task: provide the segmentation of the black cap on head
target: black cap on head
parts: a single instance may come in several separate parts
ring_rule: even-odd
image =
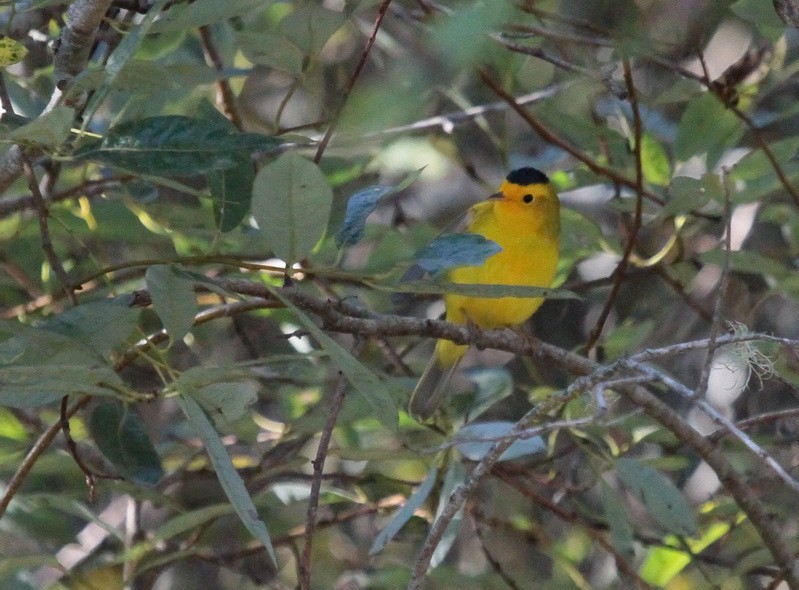
[[[544,173],[533,167],[524,167],[512,171],[506,176],[507,181],[522,186],[533,184],[545,184],[549,182],[549,178]]]

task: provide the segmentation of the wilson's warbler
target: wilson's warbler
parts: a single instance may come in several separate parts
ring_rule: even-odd
[[[498,192],[469,209],[467,233],[479,234],[497,243],[503,249],[486,259],[481,266],[466,266],[452,269],[447,276],[451,282],[465,284],[496,284],[547,287],[552,285],[559,253],[560,206],[557,194],[546,175],[535,168],[526,167],[512,171],[501,184]],[[444,296],[447,320],[459,324],[468,324],[487,329],[519,326],[531,316],[543,302],[543,298],[520,298],[514,297],[482,298],[448,294]],[[447,387],[448,381],[468,347],[439,339],[434,355],[420,379],[411,397],[410,412],[417,420],[426,421],[433,415]]]

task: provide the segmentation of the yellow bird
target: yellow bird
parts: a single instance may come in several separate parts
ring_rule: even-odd
[[[447,276],[450,282],[464,284],[490,284],[550,287],[554,278],[559,254],[560,206],[557,194],[546,175],[532,166],[513,170],[500,185],[499,192],[470,208],[466,232],[480,235],[497,243],[503,249],[486,259],[480,266],[465,266],[452,269]],[[543,302],[543,298],[520,298],[516,297],[484,298],[448,294],[444,296],[447,321],[459,324],[469,324],[486,329],[517,327],[530,318]],[[409,408],[411,415],[420,421],[427,421],[433,416],[441,399],[446,392],[448,383],[467,347],[447,340],[438,340],[434,355],[412,394]]]

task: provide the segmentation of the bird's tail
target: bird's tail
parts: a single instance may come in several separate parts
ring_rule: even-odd
[[[409,414],[419,422],[428,422],[435,414],[441,402],[445,397],[448,390],[451,377],[459,365],[461,356],[448,365],[442,365],[438,354],[434,354],[423,373],[412,394],[409,405]]]

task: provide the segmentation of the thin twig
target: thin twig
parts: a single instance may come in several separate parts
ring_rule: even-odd
[[[68,413],[69,409],[68,404],[69,396],[64,396],[61,401],[60,410],[60,419],[61,429],[65,439],[67,447],[75,462],[84,474],[88,491],[88,499],[91,504],[96,500],[96,480],[94,474],[85,464],[80,456],[75,442],[71,435]]]
[[[324,427],[322,429],[315,459],[312,461],[314,477],[311,484],[304,536],[304,546],[298,565],[300,590],[311,590],[311,553],[319,502],[324,465],[332,435],[339,412],[343,404],[348,386],[348,382],[340,370],[335,391],[330,402]],[[351,353],[355,357],[359,356],[365,344],[365,339],[357,338],[353,345]]]
[[[49,212],[44,198],[40,191],[34,171],[28,158],[23,152],[22,157],[23,169],[27,178],[29,187],[37,209],[42,249],[65,294],[73,306],[77,304],[74,288],[60,260],[55,252],[52,242],[49,227]]]
[[[547,127],[539,121],[517,103],[512,95],[504,90],[500,84],[487,71],[480,69],[479,73],[481,78],[492,91],[503,100],[527,123],[533,128],[543,140],[565,151],[581,162],[593,172],[609,179],[618,184],[634,190],[639,189],[636,181],[619,174],[614,170],[600,164],[588,155],[568,143],[555,134]],[[665,203],[662,199],[650,191],[645,189],[641,192],[646,198],[660,205]]]
[[[241,131],[243,128],[242,120],[237,108],[235,95],[227,78],[221,78],[215,82],[216,94],[215,101],[217,106],[228,119]],[[208,65],[221,73],[224,69],[224,64],[211,35],[210,28],[206,25],[199,27],[200,39],[205,60]]]
[[[346,86],[344,87],[341,99],[331,119],[326,132],[319,144],[314,159],[314,163],[319,163],[337,125],[342,112],[347,101],[364,67],[369,54],[374,43],[378,32],[384,18],[388,10],[391,0],[383,0],[379,8],[372,30],[356,67]]]
[[[10,503],[21,487],[25,479],[35,464],[41,456],[49,447],[63,427],[60,419],[49,426],[41,435],[17,468],[13,476],[8,481],[0,501],[0,520],[3,517]],[[66,412],[67,419],[72,416],[79,410],[87,405],[92,400],[91,396],[83,395]]]
[[[625,82],[633,116],[633,152],[636,172],[635,181],[635,188],[636,202],[633,222],[623,254],[613,273],[614,281],[609,295],[594,327],[587,338],[586,350],[590,357],[602,333],[605,323],[611,312],[617,296],[625,277],[626,270],[633,252],[642,223],[644,188],[643,169],[641,145],[643,129],[639,106],[629,61],[625,58],[622,62]]]

